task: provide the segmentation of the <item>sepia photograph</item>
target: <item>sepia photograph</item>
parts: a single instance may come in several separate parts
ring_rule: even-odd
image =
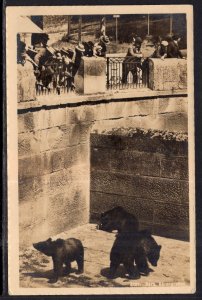
[[[8,287],[10,295],[35,295],[144,294],[190,294],[195,292],[195,216],[194,123],[193,28],[193,13],[191,5],[138,5],[124,6],[64,6],[6,7],[7,112],[8,192]]]

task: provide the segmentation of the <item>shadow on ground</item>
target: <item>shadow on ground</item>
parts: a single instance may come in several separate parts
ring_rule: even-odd
[[[138,279],[130,279],[127,275],[124,266],[120,266],[117,271],[115,279],[109,279],[109,254],[115,238],[115,233],[108,233],[103,231],[97,230],[95,224],[88,224],[63,233],[51,238],[55,239],[60,238],[67,239],[65,238],[74,237],[81,240],[85,248],[84,274],[77,274],[77,266],[76,262],[72,262],[72,269],[70,274],[61,276],[57,283],[49,283],[53,273],[53,268],[52,259],[44,255],[32,247],[20,250],[20,286],[28,288],[33,287],[47,287],[51,288],[56,287],[113,287],[148,286],[155,285],[168,286],[185,286],[190,283],[189,272],[189,243],[160,237],[155,237],[156,241],[162,245],[161,255],[158,266],[151,269],[149,276],[142,276]]]

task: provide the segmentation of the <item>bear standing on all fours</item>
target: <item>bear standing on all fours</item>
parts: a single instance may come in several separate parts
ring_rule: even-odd
[[[49,282],[53,283],[57,282],[59,276],[63,275],[63,264],[67,265],[66,266],[65,274],[69,274],[71,270],[71,262],[76,261],[78,266],[78,274],[83,273],[84,267],[84,248],[80,240],[74,238],[70,238],[66,240],[60,239],[55,240],[57,241],[52,241],[51,237],[48,240],[41,242],[33,244],[33,247],[37,250],[48,256],[52,256],[53,262],[53,268],[54,272],[53,277]]]
[[[132,214],[127,212],[124,208],[120,206],[116,206],[116,207],[101,214],[101,216],[100,221],[98,225],[98,229],[109,232],[111,232],[114,230],[118,230],[119,234],[121,232],[133,232],[138,230],[139,224],[137,218]]]
[[[136,279],[140,278],[140,274],[148,276],[151,269],[149,268],[147,260],[151,263],[152,266],[157,266],[157,263],[160,257],[161,246],[157,244],[154,239],[148,231],[141,231],[134,233],[119,233],[112,247],[110,255],[110,271],[109,278],[115,278],[116,271],[120,264],[123,264],[126,269],[127,273],[129,274],[130,278]],[[136,262],[136,269],[134,265],[134,261]]]

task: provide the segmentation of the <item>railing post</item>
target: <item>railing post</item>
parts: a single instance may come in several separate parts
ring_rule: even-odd
[[[107,57],[107,89],[109,89],[109,57]]]

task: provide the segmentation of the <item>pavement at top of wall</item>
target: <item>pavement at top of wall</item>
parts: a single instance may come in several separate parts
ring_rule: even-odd
[[[132,280],[124,276],[125,273],[122,265],[117,271],[117,278],[112,280],[106,279],[109,269],[109,253],[115,239],[115,233],[108,233],[103,231],[97,230],[95,224],[88,224],[65,232],[53,237],[53,239],[74,237],[81,240],[85,248],[85,254],[84,273],[80,275],[75,274],[77,267],[76,262],[72,262],[72,274],[62,277],[54,284],[48,283],[48,280],[52,274],[52,259],[44,255],[37,251],[32,247],[24,249],[20,251],[20,286],[28,288],[38,288],[42,287],[51,288],[55,287],[59,288],[84,287],[126,287],[167,286],[188,286],[190,282],[190,276],[189,272],[190,266],[189,247],[189,243],[181,241],[155,236],[157,243],[162,245],[161,256],[157,267],[152,267],[153,270],[148,277],[144,276],[137,280]]]

